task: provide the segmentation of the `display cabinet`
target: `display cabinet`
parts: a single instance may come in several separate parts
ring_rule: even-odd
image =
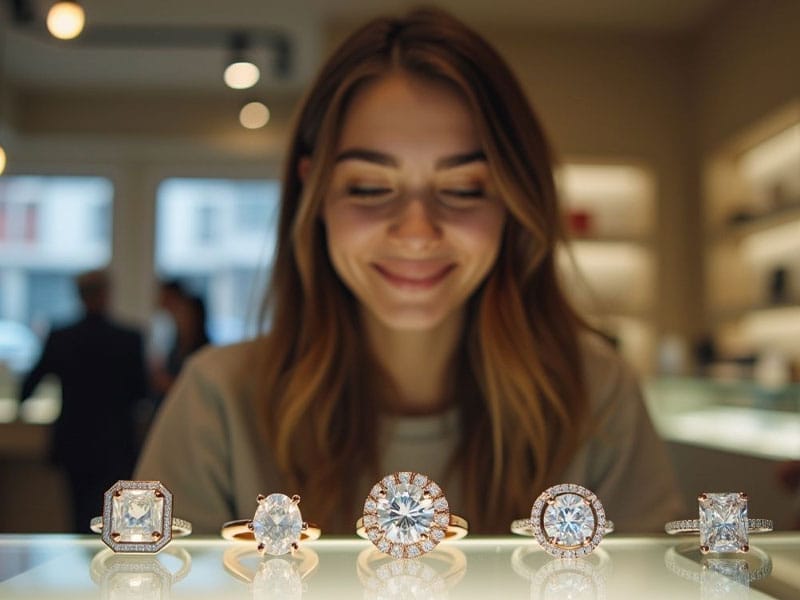
[[[784,363],[784,378],[788,377],[788,365],[800,358],[800,207],[800,100],[758,123],[713,153],[705,163],[706,291],[705,295],[710,331],[720,354],[725,358],[769,355]]]
[[[654,179],[650,171],[643,164],[570,161],[558,170],[557,179],[571,242],[560,257],[567,287],[576,303],[595,325],[618,341],[622,353],[642,373],[651,373],[653,360],[656,266],[652,237],[656,201]]]

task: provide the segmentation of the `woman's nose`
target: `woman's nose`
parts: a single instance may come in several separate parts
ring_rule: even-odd
[[[390,234],[393,239],[406,246],[413,249],[425,249],[439,241],[442,234],[441,228],[431,208],[425,198],[416,197],[407,199],[399,210],[390,226]]]

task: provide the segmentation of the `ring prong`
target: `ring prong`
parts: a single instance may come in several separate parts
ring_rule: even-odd
[[[267,497],[262,494],[258,494],[257,497],[257,502],[259,503],[263,502],[266,498]]]
[[[161,532],[155,531],[151,534],[153,540],[156,541],[158,541],[162,536]]]
[[[296,505],[301,501],[301,497],[299,495],[295,494],[291,497],[291,502]]]
[[[743,500],[748,500],[749,498],[748,494],[744,492],[740,492],[739,494],[739,498]]]
[[[700,549],[701,554],[707,554],[710,552],[710,548],[711,547],[702,545],[701,544]]]
[[[307,531],[309,526],[307,522],[303,521],[301,525],[301,531]]]
[[[162,498],[164,497],[163,493],[159,490],[154,490],[154,494],[156,498]]]
[[[263,543],[259,543],[257,547],[257,551],[262,554],[263,554],[265,549],[265,545]]]
[[[706,493],[702,493],[697,496],[697,500],[701,502],[707,500],[708,498],[707,494]]]
[[[740,546],[740,551],[743,552],[748,552],[749,550],[749,546],[748,544],[744,544]]]
[[[112,532],[111,534],[111,538],[116,542],[118,542],[120,540],[121,536],[121,534],[117,532]]]
[[[254,525],[252,521],[248,521],[246,524],[247,529],[251,531],[254,531]]]

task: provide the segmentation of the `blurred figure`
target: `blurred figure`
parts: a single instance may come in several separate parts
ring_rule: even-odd
[[[174,336],[169,350],[162,363],[153,367],[153,387],[157,406],[169,390],[180,372],[185,360],[196,350],[209,343],[206,325],[206,310],[204,301],[198,296],[191,294],[176,280],[165,280],[159,285],[158,306],[168,313],[174,325]]]
[[[137,403],[147,395],[147,381],[144,357],[143,338],[140,332],[115,322],[108,314],[110,283],[105,271],[91,271],[76,277],[76,285],[84,311],[83,317],[72,325],[51,331],[45,343],[40,358],[23,381],[19,395],[21,401],[29,398],[44,375],[53,374],[59,378],[62,392],[62,411],[54,424],[50,459],[66,473],[73,504],[73,532],[88,533],[90,519],[102,511],[102,494],[116,480],[130,478],[136,458],[134,414]]]

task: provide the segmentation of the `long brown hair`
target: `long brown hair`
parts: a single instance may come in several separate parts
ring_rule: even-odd
[[[352,34],[331,56],[310,88],[298,115],[285,167],[277,256],[263,316],[271,323],[260,374],[260,401],[269,446],[289,488],[302,491],[305,509],[326,528],[342,531],[352,523],[354,500],[367,492],[351,488],[364,474],[378,475],[378,413],[374,393],[390,386],[370,353],[358,322],[357,302],[338,278],[328,258],[319,208],[330,178],[339,129],[351,98],[358,86],[393,70],[448,82],[464,96],[472,109],[487,162],[509,214],[497,263],[469,302],[463,341],[452,379],[461,413],[462,439],[454,463],[460,469],[464,490],[464,513],[475,531],[504,532],[511,518],[526,514],[535,496],[567,465],[582,434],[587,396],[582,376],[579,336],[583,323],[568,303],[560,286],[556,266],[556,248],[563,235],[553,177],[551,155],[542,130],[517,81],[503,60],[480,36],[446,13],[424,8],[401,18],[376,18]],[[304,157],[310,158],[310,172],[301,180],[297,166]]]

